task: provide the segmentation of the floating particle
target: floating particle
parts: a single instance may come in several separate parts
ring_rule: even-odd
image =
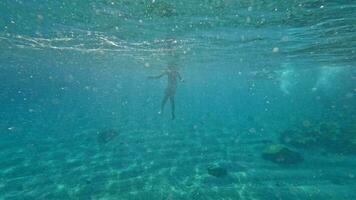
[[[261,24],[265,23],[266,19],[264,18],[262,18],[260,22],[260,24]]]
[[[271,50],[275,53],[279,52],[279,48],[277,47],[275,47]]]
[[[281,40],[284,41],[288,41],[289,37],[288,39],[288,36],[283,36]]]
[[[251,22],[251,18],[249,17],[246,18],[246,23],[250,23]]]
[[[149,63],[145,63],[144,66],[146,67],[150,67],[150,64]]]
[[[61,184],[58,184],[57,187],[58,190],[62,190],[65,189],[65,185]]]
[[[37,19],[42,20],[43,20],[43,16],[39,14],[38,16],[37,14]]]
[[[249,131],[251,133],[256,133],[257,132],[255,128],[250,128]]]
[[[308,120],[304,120],[302,123],[304,127],[310,127],[311,126],[311,122]]]
[[[352,98],[353,96],[353,94],[352,93],[348,93],[344,96],[347,98]]]
[[[196,130],[198,129],[198,125],[193,125],[193,129]]]

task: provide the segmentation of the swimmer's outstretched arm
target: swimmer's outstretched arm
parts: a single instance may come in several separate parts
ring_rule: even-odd
[[[146,78],[151,79],[158,79],[165,75],[166,75],[166,71],[164,71],[160,74],[155,76],[149,76]]]

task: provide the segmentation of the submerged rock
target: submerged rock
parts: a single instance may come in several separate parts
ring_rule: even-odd
[[[298,127],[294,127],[282,132],[279,137],[280,143],[299,149],[313,148],[315,150],[324,151],[328,153],[349,154],[356,155],[356,123],[354,123],[354,120],[344,121],[327,121],[329,120],[320,122],[307,124],[309,126]]]
[[[226,169],[222,167],[216,166],[211,166],[213,167],[208,167],[207,170],[209,175],[217,177],[223,177],[227,176],[228,173]]]
[[[116,130],[112,129],[107,129],[109,130],[104,130],[100,132],[98,132],[97,139],[98,143],[103,144],[105,144],[111,141],[118,136],[118,132]]]
[[[273,144],[275,145],[270,145],[263,151],[262,156],[263,159],[271,161],[276,163],[283,164],[294,164],[302,162],[303,160],[302,156],[297,152],[292,150],[287,147],[283,145],[277,144]]]
[[[313,125],[309,125],[307,129],[305,127],[286,130],[281,133],[279,139],[281,143],[292,147],[305,149],[310,148],[325,150],[332,153],[356,154],[356,125],[342,126],[340,124],[333,122],[323,122]]]

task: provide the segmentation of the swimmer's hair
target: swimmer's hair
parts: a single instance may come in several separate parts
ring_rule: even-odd
[[[166,67],[170,70],[174,70],[178,71],[179,69],[178,65],[174,64],[170,64]]]

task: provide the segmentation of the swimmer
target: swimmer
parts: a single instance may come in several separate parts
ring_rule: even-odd
[[[161,74],[154,76],[148,76],[148,79],[158,79],[166,75],[167,75],[168,80],[166,89],[165,90],[163,99],[161,103],[160,112],[159,110],[158,114],[162,114],[166,103],[167,103],[168,98],[170,100],[171,108],[171,113],[172,119],[175,119],[175,99],[174,99],[176,91],[177,85],[177,79],[179,79],[182,83],[183,81],[183,80],[180,74],[177,70],[175,65],[169,65],[166,70],[164,70]]]

